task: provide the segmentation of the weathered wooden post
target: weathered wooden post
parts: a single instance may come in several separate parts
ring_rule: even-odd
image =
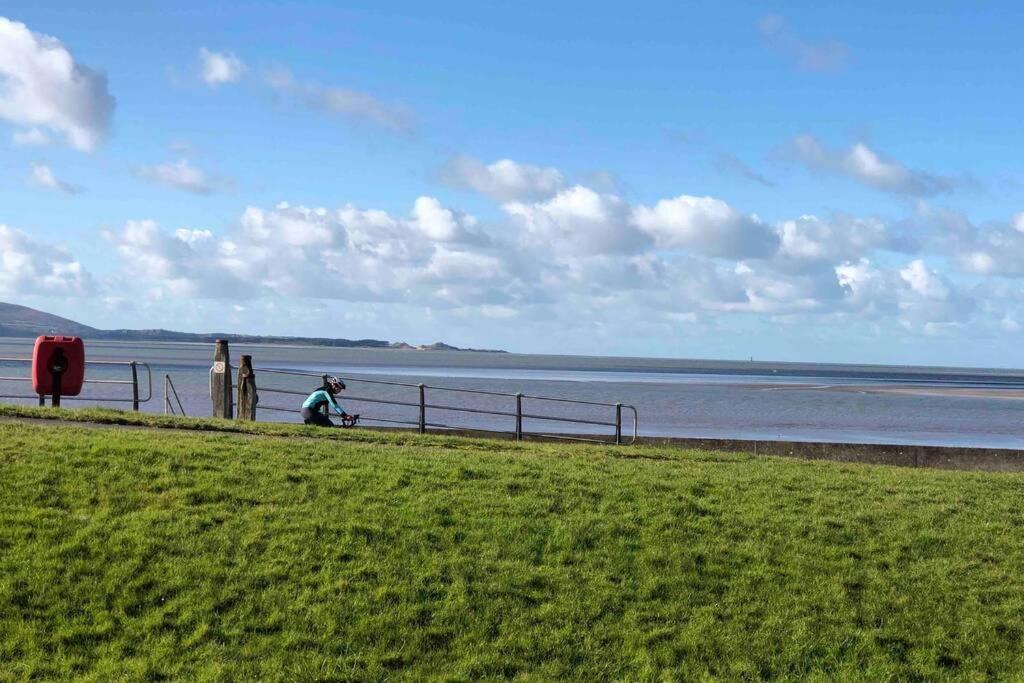
[[[231,419],[233,414],[233,397],[229,347],[228,340],[216,340],[215,347],[214,363],[211,369],[211,377],[210,386],[213,409],[213,418]]]
[[[242,355],[239,368],[237,381],[238,401],[237,420],[255,421],[258,398],[256,383],[256,376],[252,366],[252,355]]]

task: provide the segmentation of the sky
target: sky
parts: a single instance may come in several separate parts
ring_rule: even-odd
[[[1024,367],[1024,241],[1023,6],[1018,3],[637,2],[629,4],[578,2],[45,3],[12,1],[0,10],[0,300],[32,306],[99,327],[367,338],[544,353],[937,365]]]

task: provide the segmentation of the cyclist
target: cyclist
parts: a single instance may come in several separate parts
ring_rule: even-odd
[[[325,405],[330,405],[335,412],[346,422],[351,421],[354,416],[350,416],[336,401],[336,395],[346,388],[345,383],[336,377],[328,376],[325,380],[323,386],[314,391],[304,402],[302,406],[301,414],[305,424],[311,424],[324,427],[332,427],[336,425],[321,411]]]

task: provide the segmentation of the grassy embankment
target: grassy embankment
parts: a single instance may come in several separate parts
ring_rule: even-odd
[[[0,423],[0,679],[48,678],[329,679],[531,677],[539,679],[780,678],[851,678],[1015,677],[1024,674],[1024,480],[1021,476],[888,468],[661,449],[528,444],[354,431],[319,432],[303,427],[247,426],[251,434],[141,430],[92,430],[67,424],[31,425]],[[168,427],[182,422],[91,412],[92,419],[155,420]],[[204,428],[236,428],[211,421]]]

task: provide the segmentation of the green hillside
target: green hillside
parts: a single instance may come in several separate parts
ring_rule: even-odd
[[[846,465],[642,447],[624,448],[531,444],[278,426],[250,426],[251,434],[89,428],[67,424],[30,425],[0,422],[0,681],[83,677],[94,680],[331,680],[527,678],[532,680],[852,679],[1016,678],[1024,675],[1024,479],[1020,476]]]

